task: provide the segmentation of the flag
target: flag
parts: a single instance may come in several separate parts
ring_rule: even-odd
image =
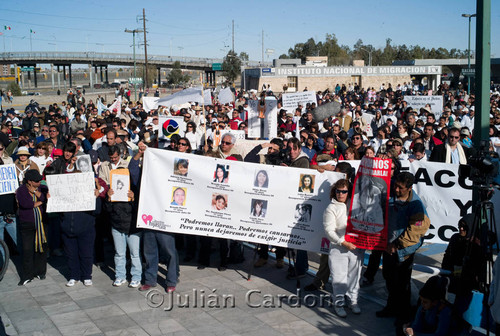
[[[35,34],[35,30],[34,32],[31,28],[30,30],[30,34],[31,33]]]
[[[98,109],[98,115],[101,116],[102,112],[108,109],[107,108],[102,102],[101,99],[98,99],[97,107]]]
[[[121,114],[121,109],[122,97],[120,96],[118,96],[114,103],[107,109],[112,112],[115,110],[116,110],[116,117],[119,117]]]
[[[4,30],[11,30],[11,27],[9,26],[4,26]]]

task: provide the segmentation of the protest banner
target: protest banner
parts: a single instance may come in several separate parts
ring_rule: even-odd
[[[96,197],[95,196],[95,188],[94,172],[88,172],[86,173],[80,173],[64,174],[50,175],[46,176],[46,180],[50,195],[47,202],[47,213],[77,211],[84,211],[95,210]]]
[[[305,92],[289,93],[284,93],[282,96],[282,100],[283,102],[282,107],[289,112],[294,113],[297,108],[299,103],[301,103],[304,110],[307,103],[315,103],[317,106],[317,99],[315,91],[303,91]]]
[[[193,88],[188,88],[177,92],[171,95],[161,98],[157,102],[158,106],[165,106],[169,107],[173,105],[178,105],[183,104],[189,102],[195,102],[201,105],[212,105],[211,96],[211,89],[206,89],[202,91],[202,87],[195,87]]]
[[[372,250],[383,250],[387,247],[388,207],[390,186],[391,164],[391,159],[370,158],[366,157],[361,160],[354,182],[353,193],[351,200],[347,226],[345,240],[354,243],[358,248]]]
[[[178,134],[182,137],[184,136],[186,124],[182,116],[159,116],[159,121],[160,129],[158,133],[159,139],[164,140],[169,140],[173,134]]]
[[[218,95],[218,99],[220,103],[224,105],[225,104],[234,102],[234,97],[233,93],[229,87],[228,87],[221,90]]]
[[[472,198],[472,182],[467,178],[458,174],[459,165],[433,162],[424,162],[416,161],[410,162],[405,159],[402,163],[402,171],[410,171],[415,177],[415,182],[413,189],[419,196],[424,204],[431,222],[430,228],[425,236],[426,242],[441,243],[447,243],[452,235],[458,231],[458,220],[465,215],[474,212]]]
[[[14,164],[8,164],[6,165],[0,165],[0,195],[14,193],[19,186],[19,182],[17,176],[16,169]]]
[[[116,112],[116,117],[119,117],[121,114],[122,96],[118,96],[114,102],[106,109],[112,112]]]
[[[437,119],[442,114],[443,108],[443,96],[412,96],[404,95],[404,99],[408,104],[409,107],[411,107],[418,112],[421,108],[425,107],[426,104],[430,104],[431,108],[431,111],[435,114]]]
[[[142,99],[143,105],[143,109],[147,112],[151,111],[153,109],[157,109],[158,107],[158,100],[161,98],[157,97],[147,97],[143,96]]]
[[[265,109],[259,111],[259,100],[249,100],[248,121],[248,138],[264,138],[271,139],[277,137],[277,100],[273,97],[266,97],[265,102]]]
[[[319,173],[313,170],[239,162],[149,148],[145,153],[139,204],[137,227],[163,231],[225,238],[326,253],[328,252],[328,241],[325,237],[322,221],[323,213],[330,201],[329,197],[331,184],[345,175],[332,172]],[[187,169],[175,169],[176,161],[183,160],[187,161]]]

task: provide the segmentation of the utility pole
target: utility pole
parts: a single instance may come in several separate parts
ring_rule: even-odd
[[[473,141],[475,149],[479,149],[480,141],[489,139],[489,122],[490,96],[489,84],[490,86],[491,58],[490,54],[491,36],[491,0],[477,0],[476,35],[475,81],[475,97],[476,95],[475,106],[476,110],[474,124],[474,134]]]
[[[232,21],[232,47],[233,55],[235,50],[234,45],[234,18]]]
[[[468,68],[470,71],[471,65],[470,61],[471,57],[471,49],[470,45],[471,39],[471,19],[472,17],[476,17],[476,14],[462,14],[462,17],[468,18],[468,47],[467,51],[468,57]],[[470,72],[467,77],[468,87],[468,94],[470,94],[471,79]]]
[[[262,30],[262,66],[264,62],[264,30]]]
[[[133,51],[134,69],[134,84],[133,82],[134,87],[135,97],[135,101],[137,101],[137,89],[136,87],[137,83],[136,81],[137,77],[136,72],[136,62],[135,43],[135,34],[138,33],[142,32],[142,30],[136,29],[133,30],[125,29],[125,32],[134,34],[133,35]]]
[[[144,76],[145,84],[144,82],[145,88],[148,88],[148,65],[147,50],[146,23],[145,14],[145,10],[143,7],[143,25],[144,39],[145,59],[145,67]],[[157,84],[160,85],[160,83]]]

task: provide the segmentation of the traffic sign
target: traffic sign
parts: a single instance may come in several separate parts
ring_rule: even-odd
[[[212,70],[215,71],[222,71],[222,63],[212,63]]]
[[[129,83],[134,84],[141,84],[143,83],[143,79],[141,78],[130,78],[128,79]]]
[[[465,68],[461,70],[461,74],[464,76],[474,77],[475,75],[475,68]]]
[[[22,67],[21,70],[23,72],[34,71],[34,67]]]

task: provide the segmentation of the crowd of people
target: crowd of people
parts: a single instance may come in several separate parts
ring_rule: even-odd
[[[471,141],[474,135],[475,96],[463,90],[452,91],[443,83],[436,94],[443,96],[443,110],[433,111],[430,105],[415,110],[404,100],[405,95],[428,94],[417,89],[403,90],[409,86],[388,84],[377,91],[373,88],[366,90],[356,85],[338,85],[331,91],[316,92],[317,103],[299,104],[292,112],[282,108],[282,95],[273,93],[269,87],[259,95],[254,91],[235,91],[235,103],[222,105],[214,97],[212,105],[201,106],[192,102],[188,108],[162,107],[146,111],[141,103],[124,99],[122,108],[100,111],[98,107],[104,101],[86,101],[82,92],[69,92],[67,101],[42,107],[33,101],[21,112],[11,108],[1,112],[0,153],[1,164],[15,164],[20,186],[16,193],[0,196],[0,239],[7,232],[24,257],[19,285],[24,285],[36,278],[45,279],[47,255],[67,256],[70,272],[66,286],[72,287],[81,281],[85,286],[92,286],[92,265],[105,262],[104,241],[109,238],[114,244],[114,286],[124,285],[144,291],[156,286],[160,259],[167,266],[166,291],[173,292],[180,276],[178,250],[184,249],[184,262],[189,262],[198,255],[198,268],[210,267],[210,253],[215,242],[220,251],[219,271],[226,271],[229,262],[240,259],[231,255],[233,244],[219,238],[176,235],[172,233],[136,228],[143,154],[149,147],[255,163],[344,172],[348,178],[336,182],[331,191],[331,203],[324,216],[324,227],[332,243],[331,254],[322,256],[320,268],[313,282],[304,289],[311,290],[323,289],[331,274],[336,314],[345,318],[347,306],[354,314],[362,313],[357,301],[360,281],[373,283],[373,268],[361,276],[363,251],[345,241],[346,203],[351,196],[353,174],[348,161],[369,157],[392,158],[392,203],[404,210],[411,202],[420,205],[410,207],[414,218],[410,221],[400,213],[394,215],[390,243],[383,259],[389,297],[387,306],[376,315],[380,317],[395,316],[409,323],[409,284],[414,253],[421,244],[429,223],[425,210],[416,193],[412,193],[413,175],[399,172],[401,160],[445,162],[451,164],[464,164],[475,153]],[[96,211],[83,212],[46,213],[45,206],[50,194],[44,178],[52,174],[70,174],[88,169],[95,172]],[[277,137],[255,147],[243,155],[236,151],[236,138],[228,130],[243,130],[248,135],[249,100],[265,101],[270,95],[278,102]],[[490,103],[490,151],[500,153],[500,93],[492,91]],[[128,168],[131,182],[127,195],[129,201],[111,202],[114,191],[110,184],[110,170]],[[181,133],[172,135],[168,140],[163,137],[159,117],[164,116],[182,116]],[[307,252],[298,249],[294,266],[288,269],[287,278],[294,279],[304,277],[308,268]],[[336,101],[341,105],[340,111],[320,120],[316,116],[316,107]],[[269,246],[260,245],[256,267],[262,267],[267,263]],[[311,192],[314,187],[312,177],[304,174],[300,186],[301,192]],[[276,247],[276,268],[283,268],[286,248]],[[224,165],[220,163],[213,180],[222,182],[227,178]],[[76,164],[78,156],[90,155],[90,169]],[[254,203],[251,210],[261,217],[266,210],[264,203]],[[186,162],[178,161],[174,171],[181,175],[187,172]],[[255,180],[256,187],[268,183],[264,169]],[[172,203],[184,203],[184,190],[178,189]],[[227,200],[214,198],[214,209],[225,208]],[[126,274],[127,248],[131,262],[130,275]],[[378,267],[382,253],[378,253],[378,259],[371,263]],[[267,154],[259,154],[266,147]]]

